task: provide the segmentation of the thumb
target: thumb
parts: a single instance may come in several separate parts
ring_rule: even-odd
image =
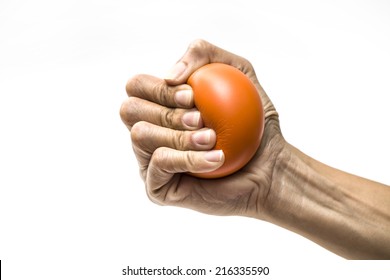
[[[165,76],[165,81],[171,85],[177,85],[185,83],[191,74],[199,68],[210,63],[222,63],[230,65],[238,69],[250,77],[255,79],[255,75],[250,63],[245,59],[216,46],[204,40],[199,39],[192,42],[183,56],[171,69]]]

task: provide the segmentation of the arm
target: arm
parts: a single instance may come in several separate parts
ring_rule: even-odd
[[[145,75],[139,75],[129,80],[126,87],[129,97],[121,107],[121,117],[130,131],[134,151],[140,167],[140,172],[146,186],[146,192],[152,201],[161,205],[171,205],[189,208],[200,212],[217,215],[240,215],[268,221],[295,232],[342,256],[349,258],[390,258],[390,188],[386,186],[331,168],[307,156],[285,141],[281,133],[277,111],[259,83],[253,68],[247,60],[203,41],[199,40],[191,44],[187,51],[175,66],[165,80]],[[237,68],[247,75],[256,86],[263,103],[265,115],[265,128],[260,148],[250,162],[243,168],[230,176],[214,180],[199,179],[186,174],[188,172],[194,173],[212,171],[221,166],[224,160],[223,151],[210,151],[215,144],[216,136],[212,130],[203,127],[201,116],[194,106],[191,86],[186,85],[187,78],[197,69],[210,62],[219,62],[229,64]]]
[[[279,162],[274,169],[274,177],[278,179],[273,183],[267,204],[267,220],[302,235],[341,256],[356,259],[390,259],[390,187],[356,176],[341,171],[325,165],[309,157],[287,143],[285,150],[281,153]]]

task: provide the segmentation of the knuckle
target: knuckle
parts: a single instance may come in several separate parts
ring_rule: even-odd
[[[127,126],[131,127],[138,121],[138,117],[140,109],[139,102],[138,98],[132,97],[128,97],[122,104],[120,108],[120,116],[122,120]]]
[[[174,136],[173,139],[174,139],[173,143],[174,149],[183,151],[186,150],[191,149],[192,147],[190,139],[190,135],[189,132],[183,131],[177,131]]]
[[[188,170],[191,171],[195,170],[195,168],[199,166],[199,162],[196,159],[193,152],[190,151],[184,154],[185,158],[184,163],[185,161]]]
[[[128,80],[126,84],[126,91],[129,96],[131,96],[135,93],[140,91],[143,87],[143,82],[145,79],[145,75],[143,74],[137,74]]]
[[[121,118],[124,123],[127,124],[128,120],[128,106],[129,108],[128,100],[124,100],[126,101],[122,102],[119,112]]]
[[[211,44],[203,39],[196,39],[192,41],[189,46],[189,50],[198,51],[203,50],[209,48],[210,45]]]
[[[153,154],[153,163],[157,166],[162,166],[163,164],[166,165],[169,161],[169,157],[170,157],[168,148],[164,147],[160,147],[156,149]]]
[[[242,67],[241,65],[242,70],[246,72],[250,72],[253,71],[253,67],[251,62],[247,59],[246,58],[242,58]]]
[[[248,59],[244,58],[243,57],[241,63],[238,67],[239,70],[244,73],[250,76],[255,75],[255,72],[252,64]]]
[[[164,147],[160,147],[156,149],[153,156],[154,157],[154,161],[157,163],[159,163],[165,161],[167,159],[167,155],[168,153],[166,148]]]
[[[185,137],[185,133],[183,132],[179,132],[177,136],[178,137],[175,137],[177,143],[176,144],[176,149],[180,150],[184,150],[185,148],[185,142],[186,144]]]
[[[179,152],[170,148],[164,147],[160,147],[154,151],[152,160],[154,166],[159,166],[159,171],[154,172],[154,175],[158,174],[158,172],[161,172],[165,174],[169,173],[172,174],[188,171],[194,168],[194,166],[197,166],[197,162],[196,157],[192,156],[195,154],[191,151]],[[164,175],[160,173],[160,177],[163,177]]]
[[[182,119],[184,114],[185,114],[186,110],[178,108],[175,109],[171,108],[166,108],[166,107],[162,110],[161,110],[159,122],[162,126],[174,129],[182,130],[185,129],[189,129],[183,123]]]
[[[189,46],[187,51],[187,55],[191,56],[189,57],[194,57],[199,60],[210,60],[210,57],[212,57],[214,53],[214,46],[208,42],[202,39],[197,39],[193,41],[192,41]],[[189,62],[187,61],[182,61],[187,63]]]
[[[141,121],[134,124],[131,130],[131,139],[133,144],[138,145],[144,142],[147,137],[149,129],[148,123],[143,121]]]
[[[165,81],[161,79],[149,75],[143,74],[138,74],[129,79],[126,85],[126,91],[128,96],[132,96],[141,98],[158,104],[167,106],[172,107],[175,105],[171,87],[169,87]]]
[[[174,110],[168,108],[163,110],[162,111],[160,115],[160,122],[162,126],[167,127],[174,127],[174,118],[175,114]]]
[[[185,150],[187,145],[186,144],[186,133],[181,131],[179,131],[175,134],[173,138],[173,148],[177,150],[181,150],[181,151]]]
[[[173,107],[175,104],[174,100],[173,95],[170,89],[164,81],[160,81],[160,82],[154,84],[152,88],[153,95],[155,96],[157,102],[162,105],[166,106]]]

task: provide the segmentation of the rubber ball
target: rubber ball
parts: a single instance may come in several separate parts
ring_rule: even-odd
[[[255,154],[260,145],[264,129],[264,112],[262,102],[259,94],[256,88],[252,82],[246,75],[236,68],[227,64],[217,63],[212,63],[201,67],[194,72],[189,78],[187,82],[193,89],[195,106],[200,112],[205,126],[214,130],[217,136],[216,144],[213,149],[219,150],[223,150],[225,157],[225,162],[220,168],[212,172],[191,174],[196,177],[203,178],[219,178],[235,173],[247,164]]]

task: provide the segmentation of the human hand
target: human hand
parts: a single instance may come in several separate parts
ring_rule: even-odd
[[[389,190],[388,186],[332,168],[306,155],[285,141],[280,131],[278,115],[272,103],[258,82],[253,68],[247,60],[201,40],[197,40],[190,45],[186,53],[175,65],[169,75],[165,80],[145,75],[139,75],[129,80],[126,89],[129,97],[121,106],[121,117],[130,131],[135,154],[139,163],[141,175],[145,182],[147,194],[153,202],[163,205],[173,205],[193,209],[204,213],[220,215],[241,215],[265,220],[295,232],[344,257],[351,258],[389,258],[390,248],[383,244],[389,244]],[[225,63],[237,68],[251,79],[258,91],[262,100],[265,117],[265,127],[260,147],[249,163],[237,172],[229,176],[217,179],[200,179],[187,174],[213,171],[223,164],[224,157],[222,151],[212,151],[216,141],[215,132],[203,126],[201,116],[194,106],[193,94],[189,85],[185,84],[189,76],[200,67],[213,62]]]
[[[197,40],[190,45],[186,53],[175,65],[165,80],[146,75],[137,75],[128,81],[126,88],[129,97],[122,105],[120,113],[122,119],[130,131],[133,148],[139,164],[141,175],[145,183],[148,196],[154,202],[163,205],[172,205],[184,207],[210,214],[223,215],[239,215],[262,218],[267,214],[267,203],[269,202],[275,168],[278,158],[286,143],[281,134],[276,110],[257,80],[253,67],[247,60],[217,47],[203,40]],[[194,107],[193,95],[190,86],[186,84],[188,77],[197,69],[206,64],[215,62],[224,63],[237,68],[249,77],[257,88],[263,102],[265,117],[265,127],[261,145],[252,160],[239,171],[227,177],[211,180],[195,178],[186,172],[196,173],[213,171],[221,166],[224,160],[223,151],[211,150],[215,144],[216,138],[215,132],[203,126],[200,114]]]

